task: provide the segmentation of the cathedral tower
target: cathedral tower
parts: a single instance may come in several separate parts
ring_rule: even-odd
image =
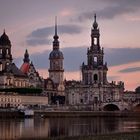
[[[1,37],[0,38],[0,72],[4,71],[2,72],[6,71],[7,64],[8,66],[12,61],[11,47],[11,43],[9,39],[9,38],[5,32],[5,29]]]
[[[54,38],[53,45],[53,49],[50,54],[49,57],[50,63],[49,74],[49,78],[52,79],[57,88],[57,90],[61,93],[57,93],[62,95],[63,93],[64,95],[64,75],[63,60],[64,59],[63,54],[60,50],[59,45],[59,37],[57,33],[57,21],[55,18],[55,34],[53,38]]]
[[[107,72],[108,68],[107,67],[107,63],[104,64],[104,52],[103,48],[100,47],[100,32],[98,26],[98,24],[96,20],[96,13],[94,17],[94,21],[91,31],[91,45],[89,49],[88,47],[87,54],[87,64],[86,66],[83,62],[82,67],[82,80],[84,84],[106,84],[107,82]]]

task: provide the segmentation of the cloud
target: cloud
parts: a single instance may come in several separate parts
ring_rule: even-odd
[[[110,67],[111,66],[126,64],[128,63],[140,61],[140,54],[139,56],[140,52],[140,48],[106,48],[105,51],[105,59]]]
[[[139,10],[140,2],[139,0],[133,0],[135,1],[131,0],[106,0],[106,4],[107,2],[109,3],[105,5],[109,5],[108,6],[101,8],[103,9],[92,10],[84,12],[82,12],[82,13],[78,15],[77,20],[81,22],[82,21],[89,19],[89,20],[93,19],[94,13],[97,13],[98,17],[102,19],[112,19],[116,17],[117,16],[125,14],[132,13],[138,10]],[[104,0],[101,0],[99,1],[104,2]],[[94,2],[95,4],[95,1]]]
[[[140,72],[140,67],[135,67],[131,68],[127,68],[119,71],[119,72],[124,73],[139,72]]]
[[[26,41],[28,45],[33,46],[35,46],[47,44],[51,44],[51,40],[50,40],[46,38],[47,39],[37,38],[30,38],[32,39],[27,39]]]
[[[119,76],[108,76],[109,81],[115,81],[119,79]]]
[[[78,16],[78,20],[81,21],[83,21],[87,19],[93,19],[94,15],[94,13],[97,13],[98,17],[102,19],[112,19],[117,16],[125,13],[133,12],[135,10],[128,7],[113,6],[109,6],[111,7],[106,7],[103,9],[94,11],[90,11],[83,13],[82,13]]]
[[[129,64],[128,63],[140,61],[140,48],[105,48],[105,61],[107,61],[108,65],[109,66],[113,66],[125,64]],[[80,69],[80,67],[83,62],[87,63],[87,54],[86,56],[87,50],[87,46],[78,46],[80,47],[75,47],[63,48],[62,51],[64,55],[64,67],[65,71],[71,71],[71,72],[75,71],[79,71]],[[49,55],[50,51],[44,51],[41,53],[37,53],[30,55],[30,58],[33,62],[37,69],[46,69],[46,71],[49,67]],[[19,65],[19,59],[21,60],[24,58],[18,58],[14,60],[16,64],[16,61]]]
[[[53,36],[54,32],[54,26],[50,26],[52,27],[46,27],[37,29],[33,31],[27,36],[27,40],[26,41],[28,45],[33,46],[41,45],[50,44],[51,41],[50,41],[49,37],[52,36]],[[71,25],[58,25],[58,34],[70,34],[68,35],[78,34],[82,32],[83,28],[77,25],[73,25],[75,24]]]

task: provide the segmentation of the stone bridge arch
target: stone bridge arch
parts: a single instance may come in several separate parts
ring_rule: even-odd
[[[119,111],[120,109],[118,105],[111,103],[109,104],[107,104],[103,106],[103,111]]]

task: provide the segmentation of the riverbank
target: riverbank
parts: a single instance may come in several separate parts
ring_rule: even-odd
[[[39,111],[35,111],[35,116],[41,116],[45,118],[55,117],[59,118],[57,117],[140,117],[140,112],[132,112],[128,111],[130,112],[126,111],[122,112],[118,111],[101,111],[103,112],[99,111],[94,112],[92,111],[41,111],[37,110]]]
[[[124,133],[110,134],[104,135],[88,136],[83,136],[67,137],[61,137],[45,138],[39,138],[41,137],[37,138],[20,138],[15,140],[39,140],[37,139],[42,140],[140,140],[140,132],[134,132],[132,133]]]
[[[39,110],[35,110],[33,111],[34,116],[32,114],[32,117],[37,117],[49,118],[53,118],[70,117],[140,117],[140,112],[136,112],[124,111],[123,112],[117,111],[95,111],[97,112],[89,111],[47,111]],[[25,112],[18,111],[4,110],[2,111],[1,109],[0,114],[0,118],[22,118],[26,117],[25,114]]]
[[[9,110],[3,110],[1,111],[0,112],[0,117],[1,119],[6,118],[24,118],[24,112],[17,111],[13,110],[15,111]]]

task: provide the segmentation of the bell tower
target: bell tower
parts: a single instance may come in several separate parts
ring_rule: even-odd
[[[92,26],[91,33],[91,45],[87,50],[87,64],[86,66],[83,62],[82,67],[82,80],[84,84],[103,84],[107,83],[107,72],[108,68],[107,67],[107,63],[104,64],[104,52],[103,48],[100,47],[100,32],[98,26],[98,24],[96,20],[96,13],[94,16],[94,22]]]
[[[59,45],[59,37],[57,33],[57,20],[55,17],[55,33],[53,39],[54,39],[53,44],[53,49],[50,54],[49,57],[50,63],[49,74],[49,78],[52,79],[57,88],[57,91],[58,89],[60,95],[63,95],[64,93],[64,75],[63,60],[64,59],[63,54],[60,50]]]
[[[11,43],[9,39],[9,38],[5,32],[5,29],[1,37],[0,38],[0,72],[5,72],[6,70],[6,66],[10,64],[12,61],[11,47]]]

